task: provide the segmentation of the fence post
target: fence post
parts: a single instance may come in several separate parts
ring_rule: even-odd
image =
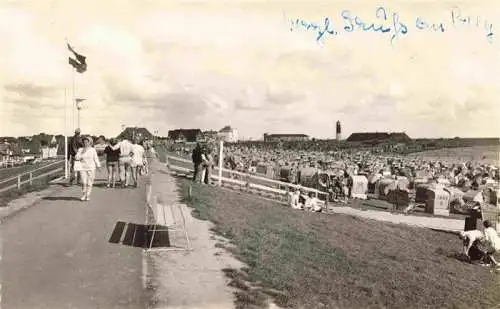
[[[29,174],[29,181],[30,187],[33,183],[33,176],[31,171]]]
[[[223,159],[223,141],[220,141],[219,150],[219,175],[218,183],[219,187],[222,186],[222,177]]]
[[[18,190],[21,189],[21,175],[18,175],[17,178],[17,188]]]

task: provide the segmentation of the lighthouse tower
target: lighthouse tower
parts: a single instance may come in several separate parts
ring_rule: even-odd
[[[341,139],[341,125],[340,121],[337,121],[336,124],[336,141],[340,141]]]

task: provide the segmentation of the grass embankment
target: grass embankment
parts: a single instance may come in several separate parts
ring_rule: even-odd
[[[155,150],[157,153],[159,161],[164,162],[166,162],[167,152],[166,146],[162,145],[155,145]]]
[[[32,164],[17,166],[16,167],[0,168],[0,181],[3,180],[13,177],[15,177],[20,174],[29,172],[30,171],[41,168],[42,167],[47,166],[54,163],[54,161],[50,161],[48,162],[44,162],[36,164]]]
[[[40,191],[45,189],[49,187],[49,182],[52,180],[62,176],[64,172],[59,172],[61,173],[57,173],[36,179],[34,179],[31,185],[27,183],[22,185],[20,189],[14,188],[0,193],[0,207],[6,207],[9,202],[13,200],[17,199],[30,192]]]
[[[342,215],[317,214],[292,210],[272,202],[258,199],[249,200],[248,196],[222,189],[194,184],[187,180],[179,179],[179,187],[185,202],[191,206],[196,217],[213,222],[215,232],[229,239],[232,244],[228,249],[249,267],[243,270],[226,269],[226,273],[232,280],[232,285],[238,288],[237,297],[237,308],[264,308],[265,299],[270,295],[279,306],[291,308],[436,308],[498,308],[500,301],[500,282],[498,274],[491,274],[487,269],[460,261],[455,257],[462,244],[456,236],[425,229],[385,223]],[[189,185],[193,185],[191,198],[187,197]]]

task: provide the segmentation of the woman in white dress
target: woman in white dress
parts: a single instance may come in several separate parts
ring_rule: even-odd
[[[82,201],[89,201],[95,176],[96,168],[100,168],[100,162],[96,151],[91,145],[91,139],[87,136],[83,138],[83,148],[79,148],[77,153],[75,157],[75,170],[79,170],[82,183],[82,189],[83,195],[81,198]]]

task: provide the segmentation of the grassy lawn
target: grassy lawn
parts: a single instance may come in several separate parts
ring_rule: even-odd
[[[17,183],[16,179],[17,175],[22,174],[22,179],[20,180],[25,180],[29,178],[29,175],[23,173],[33,172],[33,177],[35,177],[42,174],[57,168],[61,168],[64,167],[64,162],[59,161],[57,164],[53,161],[49,161],[31,165],[32,164],[14,167],[4,168],[0,168],[0,189],[5,187]]]
[[[0,193],[0,207],[5,207],[11,200],[17,199],[21,197],[25,194],[30,192],[39,191],[46,189],[49,185],[50,181],[59,177],[65,173],[63,172],[56,173],[36,179],[34,179],[32,185],[26,184],[22,184],[20,191],[16,188],[6,191]]]
[[[316,214],[293,210],[270,201],[249,198],[239,193],[218,188],[193,184],[192,196],[188,197],[190,181],[178,178],[178,185],[185,202],[192,207],[195,217],[214,222],[214,231],[230,240],[232,245],[225,246],[249,267],[243,270],[226,269],[226,273],[232,280],[231,285],[237,287],[237,308],[264,308],[266,297],[271,297],[278,306],[289,308],[464,308],[498,308],[500,301],[500,274],[493,274],[487,269],[460,261],[456,255],[461,249],[461,241],[454,235],[424,229],[386,223],[343,215]]]
[[[2,180],[13,177],[17,176],[19,174],[33,170],[47,164],[48,163],[41,163],[43,164],[26,165],[4,168],[0,168],[0,180]]]
[[[160,145],[156,145],[154,148],[158,155],[158,159],[162,162],[166,162],[167,150],[165,146]]]

